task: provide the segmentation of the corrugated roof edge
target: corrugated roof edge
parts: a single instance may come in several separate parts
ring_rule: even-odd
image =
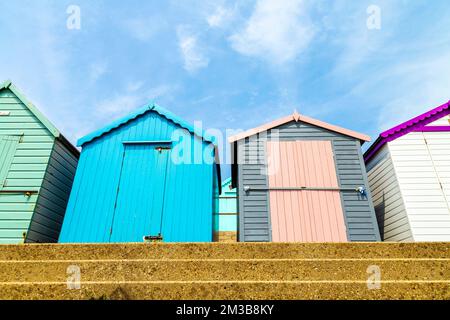
[[[146,113],[150,111],[154,111],[182,127],[183,128],[196,135],[203,139],[203,140],[216,146],[213,138],[207,135],[202,131],[197,130],[197,129],[171,112],[153,103],[150,103],[123,117],[102,128],[91,133],[79,139],[76,145],[80,147],[108,133]]]
[[[223,186],[231,182],[231,177],[227,178],[224,182],[223,180],[222,186]]]
[[[11,80],[7,80],[0,84],[0,90],[9,89],[30,111],[47,129],[55,138],[60,140],[76,157],[79,157],[80,151],[68,141],[52,123],[41,113],[38,108],[28,100],[17,87],[13,84]]]
[[[444,116],[450,114],[450,101],[433,109],[409,120],[381,133],[377,139],[364,154],[364,159],[366,163],[371,160],[380,149],[387,143],[395,140],[411,132],[419,129],[435,121]]]
[[[225,188],[227,184],[232,184],[232,178],[230,177],[228,178],[222,182],[221,187],[222,190],[224,190],[224,186]],[[222,195],[222,192],[219,194]]]
[[[166,109],[159,106],[152,102],[123,117],[102,128],[91,133],[79,139],[77,143],[77,147],[81,147],[87,143],[89,143],[98,138],[139,117],[150,111],[154,111],[197,136],[206,142],[211,144],[214,146],[219,188],[220,194],[222,189],[221,180],[221,174],[219,153],[218,148],[212,136],[209,136],[201,130],[200,131],[185,121]]]
[[[228,178],[222,182],[220,195],[220,198],[223,198],[225,196],[225,192],[236,192],[235,188],[227,188],[225,187],[228,185],[232,186],[233,180],[232,182],[232,177],[230,177]],[[226,191],[225,188],[227,189]],[[223,190],[223,194],[222,192]]]

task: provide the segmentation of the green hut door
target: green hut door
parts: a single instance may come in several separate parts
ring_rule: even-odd
[[[0,136],[0,191],[7,185],[6,179],[8,175],[9,170],[15,155],[16,150],[20,140],[20,136]]]
[[[142,144],[131,144],[125,145],[125,150],[116,202],[116,206],[112,224],[110,242],[142,242],[144,237],[158,237],[162,231],[162,223],[168,161],[170,160],[170,144]]]

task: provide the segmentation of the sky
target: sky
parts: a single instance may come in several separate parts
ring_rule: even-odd
[[[303,114],[375,137],[382,131],[450,100],[450,7],[447,0],[335,0],[243,0],[239,1],[161,0],[70,0],[0,0],[0,82],[10,79],[60,130],[72,142],[147,103],[153,101],[190,122],[202,121],[204,129],[249,129],[297,111]],[[229,176],[229,169],[224,168],[224,176]]]

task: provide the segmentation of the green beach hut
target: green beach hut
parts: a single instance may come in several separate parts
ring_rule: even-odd
[[[26,99],[10,81],[0,84],[0,244],[16,244],[26,242],[48,243],[57,242],[71,189],[79,157],[79,152],[49,121],[37,108]]]

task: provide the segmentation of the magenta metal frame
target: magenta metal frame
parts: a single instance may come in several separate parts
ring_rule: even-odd
[[[450,130],[450,125],[448,126],[433,126],[423,127],[419,129],[413,131],[418,132],[449,132]]]
[[[401,124],[381,133],[379,137],[366,152],[364,156],[364,159],[366,163],[387,143],[397,139],[411,132],[450,132],[450,126],[435,126],[425,127],[429,124],[445,116],[450,114],[450,101],[423,114]]]

